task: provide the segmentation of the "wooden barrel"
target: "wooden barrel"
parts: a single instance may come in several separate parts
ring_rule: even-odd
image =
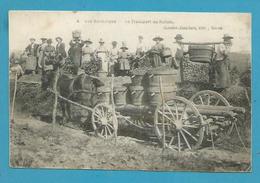
[[[149,86],[152,87],[156,87],[160,86],[160,79],[161,77],[162,85],[163,86],[175,86],[176,84],[177,79],[178,81],[177,74],[177,70],[176,70],[172,68],[167,68],[163,67],[165,68],[157,68],[152,70],[148,72],[149,82]]]
[[[105,103],[110,104],[111,88],[104,86],[100,87],[98,87],[97,90],[97,99],[98,103]]]
[[[155,106],[161,103],[162,101],[160,89],[160,87],[149,87],[148,89],[149,103],[150,105]],[[175,86],[165,86],[161,89],[163,89],[164,100],[166,101],[169,100],[175,96],[176,96],[177,87]]]
[[[114,99],[114,103],[117,105],[125,105],[126,103],[126,99],[127,87],[123,86],[119,87],[114,87],[113,91]]]
[[[131,73],[131,77],[132,85],[141,86],[143,85],[144,77],[145,76],[147,72],[146,70],[137,68],[138,69],[133,70]]]
[[[144,91],[144,87],[140,86],[129,86],[129,90],[131,98],[131,103],[134,105],[138,106],[142,105],[143,101]]]
[[[190,45],[189,48],[189,57],[191,61],[196,62],[206,63],[210,63],[212,59],[214,49],[213,48],[213,47],[205,45]]]

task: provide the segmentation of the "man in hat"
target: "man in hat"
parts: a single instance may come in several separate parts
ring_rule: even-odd
[[[47,38],[41,38],[42,43],[38,46],[37,53],[37,58],[38,56],[37,60],[38,64],[38,69],[41,69],[42,68],[42,64],[44,56],[43,51],[44,53],[44,50],[47,45]]]
[[[60,37],[56,37],[57,44],[56,45],[56,61],[57,61],[59,65],[63,65],[65,63],[65,59],[67,56],[65,48],[65,44],[62,42],[62,38]]]
[[[88,39],[84,41],[85,45],[82,49],[82,61],[81,68],[85,70],[86,66],[92,61],[93,55],[93,50],[90,45],[92,44],[92,41],[89,39]]]
[[[55,60],[55,48],[52,44],[52,39],[48,39],[47,41],[47,45],[44,50],[43,53],[44,53],[44,57],[42,67],[42,89],[46,89],[51,86],[52,88],[52,85],[51,85],[53,73],[52,72],[54,68]]]
[[[76,75],[78,74],[78,71],[81,66],[82,56],[82,48],[84,45],[84,41],[82,40],[81,39],[80,31],[73,31],[72,35],[73,37],[73,38],[70,42],[70,47],[68,51],[68,54],[70,59],[73,64],[73,74]]]
[[[117,42],[115,41],[112,42],[112,47],[109,53],[109,59],[110,57],[109,64],[109,75],[114,76],[115,72],[115,65],[117,62],[118,57],[119,53],[118,47],[117,46]]]
[[[25,53],[27,54],[28,58],[26,62],[25,71],[26,73],[30,73],[34,74],[36,70],[37,64],[37,53],[38,45],[35,43],[36,39],[34,38],[30,38],[30,43],[25,49]]]
[[[105,47],[105,43],[103,39],[100,39],[98,48],[95,50],[94,54],[95,58],[97,61],[101,61],[101,70],[105,72],[108,72],[108,64],[109,52],[107,48]]]
[[[163,38],[159,37],[161,36],[156,36],[158,37],[153,38],[153,41],[155,41],[155,45],[153,46],[152,47],[149,51],[149,52],[151,56],[151,63],[153,67],[157,67],[162,65],[162,53],[164,49],[164,45],[160,42],[163,41]]]
[[[227,34],[224,34],[223,39],[223,43],[220,44],[215,47],[215,57],[213,67],[214,65],[215,86],[217,91],[221,92],[222,91],[226,88],[230,86],[231,83],[230,78],[230,66],[229,55],[232,44],[232,41],[233,37]]]
[[[177,77],[176,81],[179,82],[181,81],[180,68],[181,63],[183,60],[185,53],[186,55],[188,51],[187,47],[186,49],[182,43],[183,38],[184,39],[182,35],[180,34],[178,34],[174,37],[175,41],[173,44],[172,51],[173,56],[171,66],[178,71],[177,73]]]
[[[130,66],[129,61],[130,55],[128,51],[128,47],[127,47],[125,42],[123,42],[121,48],[119,48],[123,51],[119,52],[118,60],[119,58],[119,71],[121,76],[127,76],[129,74]]]

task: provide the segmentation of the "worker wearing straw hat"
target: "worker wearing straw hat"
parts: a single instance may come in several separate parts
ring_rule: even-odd
[[[25,71],[25,73],[30,73],[34,74],[36,70],[37,66],[37,53],[38,45],[35,43],[36,39],[34,38],[30,38],[30,44],[26,47],[25,52],[27,54],[28,58],[26,62]]]
[[[84,69],[85,69],[86,66],[91,62],[93,55],[93,50],[91,46],[92,42],[90,39],[88,39],[84,41],[85,45],[82,49],[82,61],[81,68]]]
[[[81,65],[82,55],[82,47],[84,46],[84,42],[81,39],[81,32],[78,30],[76,30],[72,32],[72,38],[73,38],[70,42],[70,47],[68,51],[68,54],[70,59],[73,64],[73,74],[76,75],[78,74],[78,71]]]
[[[156,37],[154,37],[153,40],[154,41],[156,42],[154,46],[149,50],[149,54],[150,53],[152,57],[150,58],[152,58],[151,63],[153,67],[157,67],[162,65],[162,53],[164,49],[164,45],[160,42],[163,41],[163,40],[164,39],[159,36]]]
[[[57,62],[59,65],[63,65],[65,63],[65,59],[67,56],[67,54],[65,49],[65,45],[62,41],[64,40],[60,37],[56,37],[57,44],[56,45],[56,58]]]
[[[226,88],[230,86],[231,83],[230,78],[230,66],[229,55],[232,44],[232,41],[233,37],[228,34],[224,34],[223,39],[223,43],[220,44],[215,47],[215,55],[214,64],[215,82],[215,86],[218,91],[221,91]]]
[[[121,48],[120,46],[121,51],[119,53],[119,69],[120,75],[125,76],[129,74],[130,66],[129,61],[130,55],[128,51],[128,48],[125,42],[123,42]]]
[[[101,62],[101,70],[104,72],[108,73],[108,64],[109,52],[107,48],[105,46],[105,41],[102,39],[99,40],[99,45],[97,49],[95,50],[94,55],[96,60]]]
[[[186,49],[182,43],[183,38],[184,39],[182,35],[180,34],[176,34],[175,38],[174,36],[175,42],[173,43],[172,52],[173,56],[172,61],[172,67],[177,70],[177,75],[176,82],[180,82],[181,80],[180,67],[182,60],[183,62],[184,55],[188,52],[187,47]]]
[[[44,56],[42,66],[42,89],[47,89],[47,87],[52,87],[51,83],[52,81],[52,72],[54,68],[53,66],[55,63],[55,48],[52,44],[52,39],[48,39],[47,42],[47,46],[45,47],[43,52]]]

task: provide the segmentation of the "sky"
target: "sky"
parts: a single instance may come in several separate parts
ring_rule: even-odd
[[[181,34],[184,38],[183,42],[217,42],[222,41],[223,34],[229,34],[234,37],[233,42],[232,52],[236,52],[251,53],[251,15],[247,13],[193,13],[153,12],[94,12],[82,11],[78,12],[64,11],[9,11],[9,51],[22,50],[29,44],[29,38],[34,37],[40,44],[40,38],[45,37],[54,39],[58,36],[62,37],[66,45],[66,49],[68,49],[68,44],[72,37],[72,31],[80,29],[83,41],[90,38],[93,42],[92,46],[94,50],[98,46],[98,42],[101,37],[104,40],[107,47],[110,48],[112,41],[117,41],[121,47],[122,42],[126,42],[130,51],[134,51],[138,42],[138,36],[143,35],[145,44],[149,47],[155,43],[151,39],[156,36],[160,36],[164,39],[163,43],[169,48],[173,45],[175,34]]]

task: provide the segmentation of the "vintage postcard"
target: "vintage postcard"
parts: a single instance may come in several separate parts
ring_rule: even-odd
[[[165,171],[251,172],[251,13],[204,13],[144,12],[32,11],[9,11],[9,30],[10,142],[10,166],[14,168],[49,168],[82,169],[136,170]]]

